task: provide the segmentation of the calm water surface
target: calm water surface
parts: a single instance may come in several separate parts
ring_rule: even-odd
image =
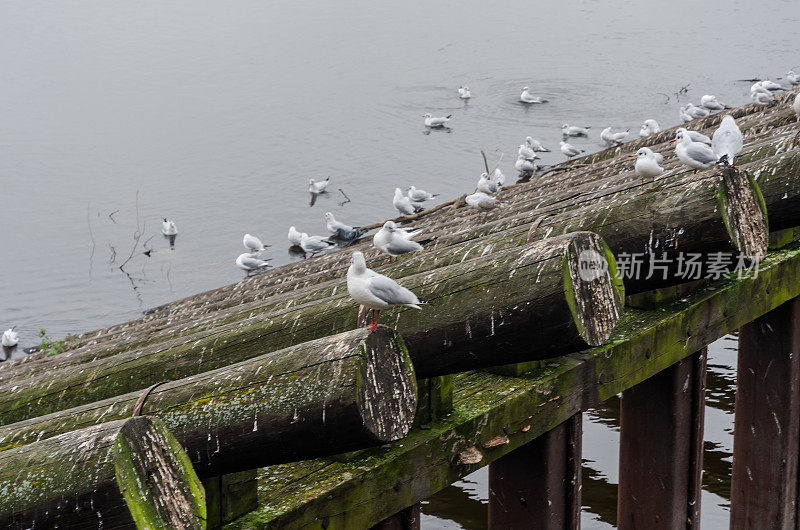
[[[684,0],[666,3],[606,2],[405,2],[377,6],[372,2],[135,2],[11,0],[0,5],[0,329],[16,323],[24,346],[35,345],[40,327],[54,338],[134,318],[147,308],[240,279],[233,263],[246,230],[275,245],[270,253],[276,266],[291,260],[284,237],[290,224],[310,233],[324,234],[323,212],[330,211],[351,224],[367,224],[393,215],[392,189],[412,184],[450,198],[473,189],[482,167],[479,150],[506,152],[500,168],[512,176],[515,147],[529,134],[556,150],[542,157],[546,165],[563,160],[557,148],[562,123],[592,126],[593,137],[574,142],[589,151],[600,148],[599,131],[608,125],[637,131],[644,118],[656,118],[664,127],[676,124],[678,106],[709,92],[734,105],[746,101],[748,84],[735,80],[757,76],[779,76],[800,65],[796,27],[800,13],[795,1],[744,2],[715,0],[701,4]],[[615,405],[586,415],[584,494],[587,528],[613,525],[617,432]],[[705,521],[725,518],[733,357],[721,349],[709,378],[721,382],[707,415],[707,462],[713,454],[716,473],[706,473]],[[485,471],[432,500],[426,507],[426,526],[480,528],[484,523]],[[308,206],[307,178],[332,176],[332,193]],[[421,113],[453,114],[452,129],[425,134]],[[160,218],[174,218],[180,231],[173,251],[160,234]],[[527,108],[515,102],[524,84],[551,102]],[[141,244],[123,272],[118,267],[132,251],[137,224],[137,196]],[[474,98],[466,103],[457,99],[455,89],[469,84]],[[679,101],[674,93],[687,84],[690,92]],[[154,250],[150,258],[141,255],[142,243]],[[343,205],[340,187],[352,201]]]

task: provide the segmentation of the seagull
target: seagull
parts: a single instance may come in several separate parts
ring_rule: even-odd
[[[13,347],[17,345],[19,341],[19,334],[15,330],[16,326],[12,326],[2,334],[2,338],[0,340],[0,344],[4,347],[9,348]]]
[[[628,137],[629,133],[629,129],[623,132],[613,133],[611,127],[608,127],[602,131],[600,135],[601,139],[605,141],[610,146],[622,144],[624,140]]]
[[[295,226],[290,226],[288,234],[288,240],[291,244],[291,246],[300,246],[301,238],[301,233],[296,230]]]
[[[487,212],[499,206],[500,202],[495,198],[483,192],[478,191],[465,197],[466,205],[483,212]]]
[[[696,106],[692,103],[688,103],[688,104],[684,106],[685,112],[687,114],[693,118],[703,118],[708,117],[710,113],[706,108]]]
[[[726,114],[723,118],[719,127],[713,134],[711,148],[714,153],[717,157],[718,163],[735,168],[734,159],[743,149],[743,136],[733,117]]]
[[[562,134],[565,138],[569,136],[574,137],[582,136],[586,137],[588,136],[590,127],[586,127],[570,126],[567,124],[563,124],[561,130],[562,128]]]
[[[516,161],[514,166],[516,170],[520,173],[525,174],[532,174],[535,170],[535,164],[532,162],[520,156]]]
[[[646,147],[642,147],[635,154],[627,155],[636,158],[635,166],[634,168],[636,173],[641,179],[643,184],[645,179],[649,178],[653,179],[663,173],[664,169],[659,166],[658,154]]]
[[[246,233],[243,238],[243,244],[246,249],[250,250],[251,254],[257,253],[266,249],[270,245],[264,245],[259,238]]]
[[[751,93],[751,97],[753,93],[759,93],[771,94],[771,92],[761,83],[763,82],[757,82],[752,85],[750,89]]]
[[[539,141],[527,135],[526,139],[526,143],[533,151],[538,152],[550,152],[550,149],[545,148]]]
[[[527,160],[532,161],[540,157],[526,144],[520,144],[518,152],[518,156]]]
[[[177,235],[178,231],[176,226],[174,222],[163,217],[162,228],[162,234],[166,236],[172,236]]]
[[[692,131],[684,129],[686,131],[693,142],[699,142],[711,145],[712,141],[709,137],[703,134],[696,131]]]
[[[395,208],[399,211],[401,215],[411,215],[422,209],[418,206],[414,205],[410,199],[406,196],[404,196],[400,188],[396,188],[394,193],[393,204]]]
[[[560,149],[562,153],[566,156],[568,160],[577,155],[585,151],[584,150],[580,150],[571,144],[562,140],[560,143]]]
[[[781,85],[772,81],[768,80],[764,80],[757,83],[758,84],[762,87],[770,91],[785,90]]]
[[[762,106],[766,106],[770,104],[773,100],[773,99],[770,93],[762,92],[751,92],[751,99],[758,105]]]
[[[237,267],[238,267],[246,272],[245,278],[249,277],[252,271],[269,266],[268,260],[262,260],[254,257],[249,253],[242,253],[237,258],[235,262]]]
[[[325,193],[331,177],[327,177],[324,181],[315,182],[313,178],[309,180],[309,186],[308,191],[313,194],[318,194]]]
[[[394,258],[406,253],[415,252],[423,250],[423,246],[419,243],[409,239],[411,234],[397,227],[393,221],[386,221],[379,231],[373,237],[373,246],[382,252]]]
[[[789,81],[792,86],[795,86],[800,85],[800,74],[795,73],[794,71],[790,70],[786,75],[787,80]]]
[[[423,202],[435,198],[439,194],[432,194],[424,190],[415,188],[413,185],[406,189],[408,198],[415,202]]]
[[[498,186],[493,180],[488,177],[487,173],[483,172],[480,177],[477,186],[477,191],[481,192],[488,195],[492,195],[496,194],[499,190]]]
[[[463,86],[458,89],[459,97],[461,99],[470,99],[471,97],[471,93],[469,88],[465,86]]]
[[[640,129],[640,134],[639,132],[640,137],[643,137],[660,132],[660,127],[656,120],[652,119],[646,119]]]
[[[683,123],[687,123],[692,121],[694,118],[686,112],[686,107],[681,107],[679,112],[680,118]]]
[[[686,165],[694,169],[694,174],[699,169],[705,169],[712,166],[717,160],[713,150],[706,144],[698,142],[693,142],[686,129],[680,128],[676,132],[676,136],[675,140],[677,143],[675,149],[676,154],[679,160]]]
[[[393,280],[366,267],[365,259],[362,252],[357,251],[352,254],[351,263],[347,273],[347,285],[350,296],[362,306],[372,311],[372,323],[366,327],[376,332],[380,310],[396,306],[402,306],[421,309],[419,300],[416,295]]]
[[[793,104],[793,109],[795,113],[797,116],[798,121],[800,121],[800,94],[798,94],[795,98]]]
[[[529,87],[524,87],[519,99],[522,103],[531,104],[546,103],[548,100],[542,98],[537,96],[532,95],[529,91]]]
[[[431,128],[435,128],[444,127],[445,125],[450,119],[453,115],[449,115],[445,117],[432,117],[431,113],[427,113],[422,116],[425,118],[424,123],[426,127]]]
[[[701,106],[710,111],[719,111],[730,108],[729,106],[719,102],[714,95],[705,95],[700,99]]]
[[[496,185],[499,191],[504,185],[505,183],[505,175],[497,167],[493,172],[491,179]]]
[[[340,230],[352,231],[354,227],[351,226],[336,220],[334,216],[331,212],[326,212],[324,215],[324,219],[326,223],[327,228],[330,232],[334,234],[338,234]]]
[[[301,233],[301,237],[300,246],[304,252],[314,254],[319,251],[327,249],[336,244],[322,236],[310,236],[306,233]]]
[[[331,212],[327,212],[323,215],[326,222],[327,229],[339,239],[343,241],[351,242],[357,240],[369,230],[351,226],[336,220],[334,216]]]

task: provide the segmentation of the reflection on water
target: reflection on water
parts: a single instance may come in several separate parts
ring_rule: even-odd
[[[701,521],[708,528],[728,527],[732,450],[737,336],[729,335],[709,345],[706,399],[706,416],[704,434],[702,514]],[[608,529],[616,526],[616,505],[617,501],[620,400],[616,397],[606,401],[601,408],[589,410],[584,415],[582,481],[582,529]],[[424,529],[461,528],[469,530],[486,528],[488,512],[488,468],[485,467],[430,498],[422,507]]]

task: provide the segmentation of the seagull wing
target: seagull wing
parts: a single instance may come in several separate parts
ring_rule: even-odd
[[[693,142],[688,145],[686,150],[689,157],[698,162],[704,164],[712,163],[717,161],[717,158],[711,148],[704,144],[697,142]]]
[[[380,274],[377,274],[365,281],[366,286],[370,293],[379,299],[390,305],[405,305],[419,309],[421,309],[418,305],[420,302],[416,295],[393,280]]]

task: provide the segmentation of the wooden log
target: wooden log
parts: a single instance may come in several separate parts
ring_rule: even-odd
[[[202,480],[206,495],[207,529],[215,529],[257,508],[258,504],[257,493],[257,470],[252,470],[212,477],[207,477]]]
[[[184,379],[165,383],[152,389],[143,405],[143,413],[162,419],[186,450],[199,476],[206,477],[258,468],[265,465],[339,453],[394,441],[405,436],[413,422],[416,403],[416,386],[413,369],[401,340],[389,328],[381,327],[375,333],[361,329],[313,341],[258,357],[249,361]],[[2,428],[0,447],[7,449],[104,421],[129,416],[143,393],[137,392],[29,420]]]
[[[416,503],[411,506],[384,520],[373,526],[370,530],[420,530],[420,524],[421,520],[420,513],[420,504]]]
[[[145,417],[137,417],[105,423],[65,434],[0,454],[0,525],[4,528],[111,528],[136,526],[140,528],[205,528],[205,501],[203,488],[184,451],[160,420]]]
[[[604,343],[621,314],[623,295],[621,283],[615,278],[615,261],[608,247],[594,234],[581,232],[518,247],[405,278],[403,284],[429,303],[420,311],[401,308],[386,312],[381,317],[401,332],[420,378],[494,365],[550,357]],[[259,315],[206,334],[194,335],[155,349],[126,352],[84,364],[51,370],[48,374],[32,378],[22,385],[10,380],[1,387],[8,391],[0,393],[0,418],[5,424],[121,394],[161,381],[191,376],[269,351],[350,329],[357,323],[358,306],[345,293],[334,297],[273,314]],[[607,267],[593,271],[581,269],[593,265]]]
[[[797,506],[800,441],[798,433],[800,421],[800,387],[797,382],[800,377],[800,297],[796,297],[740,328],[735,413],[734,449],[731,484],[731,528],[744,529],[767,528],[795,528],[798,522]]]
[[[620,423],[620,465],[617,524],[620,529],[650,528],[654,529],[699,528],[702,461],[706,350],[704,349],[652,377],[622,392]]]
[[[581,456],[582,414],[578,413],[563,423],[532,441],[512,451],[489,464],[489,494],[488,525],[491,530],[509,530],[533,528],[547,530],[576,529],[580,527],[581,497]]]

